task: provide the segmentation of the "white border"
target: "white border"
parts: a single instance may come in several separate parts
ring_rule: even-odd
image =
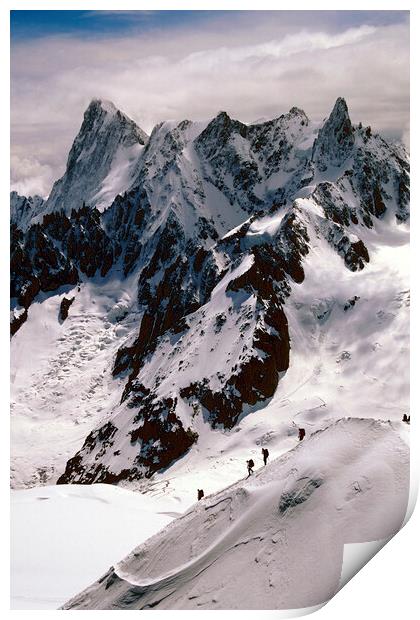
[[[6,509],[9,483],[8,412],[9,375],[8,338],[8,258],[9,184],[10,159],[9,155],[10,101],[9,66],[9,10],[135,10],[202,9],[223,10],[359,10],[411,10],[411,137],[412,192],[412,229],[414,237],[412,244],[412,317],[419,317],[418,290],[416,269],[419,264],[417,230],[418,186],[418,147],[414,138],[420,135],[417,117],[420,109],[418,95],[418,81],[414,74],[419,71],[414,60],[420,57],[418,48],[419,20],[416,2],[376,1],[331,2],[287,1],[213,0],[209,2],[194,0],[139,1],[127,0],[58,0],[3,0],[0,6],[1,84],[0,112],[2,140],[0,174],[1,209],[0,241],[2,286],[1,305],[2,345],[0,363],[3,403],[1,410],[3,417],[2,434],[3,440],[1,477],[4,496],[1,531],[6,540],[3,549],[8,550],[9,513]],[[420,513],[417,509],[405,528],[342,589],[315,617],[319,620],[354,620],[355,615],[363,618],[398,619],[418,618],[417,583],[420,522]],[[412,489],[411,512],[414,507],[414,496],[417,492],[419,469],[419,422],[416,406],[418,402],[417,350],[413,344],[418,341],[417,321],[413,319],[411,327],[412,352],[411,356],[412,394]],[[1,564],[1,609],[17,618],[22,614],[44,619],[46,611],[9,611],[9,563],[6,552]],[[191,617],[194,613],[200,618],[204,614],[227,618],[237,617],[242,619],[265,617],[279,618],[280,614],[275,611],[264,612],[258,611],[194,612],[170,611],[171,618]],[[152,614],[155,619],[165,612],[152,611],[141,613]],[[62,612],[49,611],[54,615]],[[80,614],[85,612],[66,612]]]

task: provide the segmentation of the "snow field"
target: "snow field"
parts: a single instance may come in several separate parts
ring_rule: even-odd
[[[100,484],[91,486],[74,485],[48,486],[11,492],[11,555],[12,559],[11,582],[11,609],[56,609],[90,582],[95,579],[113,563],[129,552],[140,541],[146,539],[163,527],[184,510],[185,506],[173,499],[157,500],[113,486]]]
[[[372,541],[385,538],[397,532],[404,519],[408,499],[409,479],[409,453],[392,424],[363,419],[343,419],[317,433],[246,480],[242,480],[194,505],[190,510],[132,552],[98,581],[67,604],[65,608],[94,609],[293,609],[317,605],[331,598],[339,587],[344,543]]]
[[[27,321],[12,339],[11,347],[11,479],[13,488],[53,483],[64,470],[67,460],[75,453],[89,433],[120,400],[121,382],[112,378],[113,361],[117,350],[137,327],[138,316],[132,312],[133,279],[123,282],[109,278],[98,285],[94,282],[82,283],[80,289],[67,287],[56,294],[39,296],[39,301],[31,305]],[[75,298],[65,322],[58,319],[60,303],[64,296]],[[130,313],[124,319],[126,308]]]

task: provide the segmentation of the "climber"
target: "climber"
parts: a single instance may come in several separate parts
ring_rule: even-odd
[[[253,473],[254,461],[251,459],[247,461],[248,477]]]
[[[269,456],[269,452],[268,449],[264,448],[262,448],[262,452],[264,463],[264,467],[266,464]]]
[[[198,501],[200,501],[204,496],[204,491],[202,489],[198,489]]]
[[[301,428],[298,429],[299,435],[299,441],[302,441],[304,438],[306,434],[305,429]]]

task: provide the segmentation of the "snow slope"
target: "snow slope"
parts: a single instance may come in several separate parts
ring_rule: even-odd
[[[121,380],[112,378],[112,363],[118,348],[137,324],[137,315],[133,308],[135,289],[133,278],[122,281],[111,276],[106,280],[84,282],[78,287],[63,287],[50,295],[40,294],[29,310],[28,320],[11,341],[11,483],[13,488],[56,482],[67,461],[92,427],[101,422],[109,407],[117,406],[120,398]],[[63,297],[76,298],[70,309],[68,318],[64,322],[59,320],[60,304]]]
[[[331,598],[339,587],[344,544],[382,539],[396,533],[402,524],[407,506],[409,485],[409,454],[407,445],[401,440],[395,425],[366,419],[342,419],[323,430],[313,434],[283,456],[258,471],[251,477],[234,484],[215,495],[207,497],[108,571],[100,580],[65,605],[66,609],[288,609],[314,606]]]
[[[16,191],[10,191],[10,222],[16,224],[23,230],[27,229],[33,217],[43,210],[45,202],[43,198],[37,195],[27,197],[19,195]]]
[[[73,485],[59,487],[51,486],[11,492],[11,605],[12,609],[56,609],[88,583],[99,575],[140,541],[145,540],[167,524],[186,508],[174,498],[156,499],[108,485],[81,486]]]

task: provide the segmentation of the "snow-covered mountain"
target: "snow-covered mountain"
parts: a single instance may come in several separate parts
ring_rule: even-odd
[[[25,230],[29,227],[32,219],[42,211],[45,201],[41,196],[36,195],[27,197],[19,195],[15,190],[10,193],[10,222]]]
[[[44,482],[122,482],[140,486],[149,478],[166,485],[174,472],[187,486],[205,473],[209,488],[219,489],[210,472],[215,460],[226,465],[238,455],[267,443],[278,454],[290,447],[298,422],[310,425],[346,415],[397,420],[407,408],[408,288],[406,257],[409,235],[409,166],[407,153],[361,125],[352,125],[345,100],[339,98],[326,121],[315,124],[297,107],[271,121],[247,126],[222,112],[208,123],[164,122],[155,127],[149,139],[125,116],[108,103],[91,102],[69,156],[66,173],[55,185],[46,203],[29,228],[17,218],[12,223],[12,379],[14,404],[12,414],[12,480],[17,487]],[[234,464],[224,480],[232,483],[239,471]]]
[[[106,572],[92,585],[64,605],[64,609],[297,609],[314,607],[328,601],[340,587],[344,544],[383,540],[395,534],[403,523],[408,500],[409,450],[392,424],[365,419],[342,419],[314,435],[254,474],[195,504],[192,508],[131,552],[128,556]]]
[[[68,157],[65,174],[54,184],[42,214],[54,211],[64,211],[67,215],[85,205],[94,206],[101,211],[112,203],[116,195],[125,190],[132,181],[132,174],[140,153],[148,138],[147,134],[109,101],[94,99],[86,110],[81,128],[73,143]]]

